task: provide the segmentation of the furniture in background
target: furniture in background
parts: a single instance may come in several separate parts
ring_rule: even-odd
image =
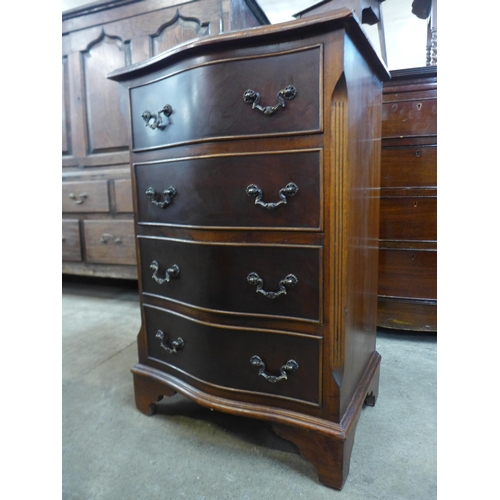
[[[346,480],[357,421],[364,403],[374,405],[378,390],[380,356],[376,351],[377,288],[382,82],[390,76],[349,9],[329,14],[207,38],[178,46],[157,57],[111,73],[109,79],[122,82],[131,122],[131,164],[136,224],[142,326],[138,336],[139,363],[133,368],[136,406],[149,416],[161,398],[178,392],[212,409],[270,421],[278,435],[294,442],[317,469],[321,483],[340,489]]]
[[[135,252],[129,146],[124,110],[119,97],[119,85],[105,77],[112,70],[147,59],[192,38],[255,26],[269,22],[257,3],[252,0],[107,0],[93,3],[84,7],[64,12],[62,18],[62,168],[62,272],[68,274],[137,279],[136,256]]]
[[[433,332],[437,332],[437,68],[430,66],[421,68],[391,72],[392,79],[384,84],[383,97],[380,224],[379,301],[378,312],[378,325],[387,328]]]

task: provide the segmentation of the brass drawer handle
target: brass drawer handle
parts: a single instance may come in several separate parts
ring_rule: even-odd
[[[156,115],[147,110],[144,111],[141,116],[145,122],[145,126],[151,128],[153,131],[157,128],[163,129],[168,125],[166,124],[162,125],[162,121],[161,114],[163,114],[167,119],[173,112],[172,107],[167,104],[162,109],[158,111]]]
[[[273,209],[282,204],[287,204],[287,197],[293,197],[298,191],[298,187],[295,183],[291,182],[284,187],[279,192],[280,201],[272,203],[266,203],[262,201],[263,194],[261,189],[257,185],[253,184],[249,185],[246,189],[247,195],[251,197],[255,197],[255,204],[258,204],[269,210]]]
[[[164,335],[163,331],[159,330],[156,334],[156,338],[158,338],[161,340],[161,344],[160,344],[163,349],[165,349],[168,354],[175,354],[185,346],[183,339],[179,337],[178,339],[171,342],[171,347],[166,344],[164,339],[165,335]]]
[[[284,279],[279,282],[279,286],[280,290],[277,292],[268,292],[263,289],[263,281],[256,272],[252,272],[247,276],[247,280],[250,285],[257,286],[256,292],[261,293],[265,296],[270,299],[274,299],[281,295],[286,295],[287,293],[286,287],[293,287],[299,282],[296,276],[292,274],[288,274]]]
[[[285,365],[282,366],[280,370],[281,374],[280,376],[269,375],[265,373],[265,364],[259,356],[255,355],[250,359],[250,363],[254,366],[258,367],[259,369],[258,375],[262,376],[271,383],[275,383],[281,380],[287,380],[287,372],[295,372],[299,367],[298,363],[292,359],[288,360]]]
[[[88,197],[89,196],[85,193],[81,193],[78,197],[73,193],[70,193],[68,196],[74,203],[78,205],[83,203]]]
[[[112,235],[108,233],[105,233],[101,236],[100,241],[103,244],[108,244],[112,239],[113,241],[113,235]],[[114,238],[114,243],[117,244],[121,244],[122,242],[120,238],[119,237],[115,237],[117,238]]]
[[[266,106],[264,107],[259,104],[260,98],[260,94],[252,89],[248,89],[243,95],[244,102],[248,104],[252,104],[252,109],[257,109],[269,116],[273,114],[280,108],[285,106],[285,100],[293,100],[297,93],[296,87],[290,85],[280,90],[277,95],[278,103],[273,106]]]
[[[179,275],[180,271],[179,267],[175,264],[171,267],[167,269],[165,274],[165,278],[160,278],[156,275],[159,270],[159,265],[157,261],[153,261],[150,265],[150,268],[154,270],[152,277],[157,283],[161,285],[166,282],[169,282],[171,278],[177,277]]]
[[[160,208],[164,208],[168,206],[172,201],[176,194],[176,190],[172,185],[170,187],[163,191],[164,201],[156,201],[157,194],[153,187],[149,187],[145,193],[148,197],[153,205],[155,205]]]

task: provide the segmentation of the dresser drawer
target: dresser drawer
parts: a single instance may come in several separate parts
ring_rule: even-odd
[[[415,147],[393,148],[382,148],[381,157],[381,188],[387,188],[410,187],[432,187],[437,185],[437,146],[416,146]]]
[[[435,241],[437,238],[437,197],[402,196],[400,197],[382,197],[380,201],[380,239],[385,240],[420,240]]]
[[[62,260],[67,261],[81,261],[82,259],[80,235],[79,224],[79,220],[63,219],[62,224]]]
[[[321,151],[308,152],[205,157],[185,159],[152,164],[135,164],[138,204],[138,223],[214,227],[246,227],[275,229],[284,228],[319,229],[321,209]],[[271,209],[270,204],[279,204]]]
[[[85,244],[87,256],[87,260],[92,263],[113,264],[135,265],[136,261],[134,227],[133,221],[117,220],[84,220]]]
[[[196,307],[215,311],[276,316],[308,320],[317,322],[321,320],[320,305],[321,285],[321,247],[299,246],[188,242],[139,236],[143,289],[144,293],[153,294]],[[290,274],[296,277],[297,283],[290,282],[282,283]],[[166,277],[170,280],[162,282]]]
[[[109,204],[108,185],[107,181],[79,181],[75,182],[62,182],[62,212],[109,212],[110,208]]]
[[[387,102],[382,105],[382,138],[395,137],[405,137],[412,136],[433,135],[437,135],[437,99],[424,99],[395,102]]]
[[[233,390],[295,399],[314,404],[319,404],[321,339],[305,335],[279,332],[261,331],[235,327],[222,327],[181,316],[166,310],[146,305],[144,307],[147,336],[147,350],[149,359],[170,367],[173,374],[192,382],[195,386],[202,382]],[[283,370],[287,377],[272,383],[258,372],[264,367],[263,373],[269,376],[281,377],[281,368],[290,361],[289,369]],[[250,360],[257,355],[265,366],[259,365],[255,358],[253,365]]]
[[[199,140],[240,136],[265,136],[321,130],[320,106],[321,47],[317,47],[279,54],[247,57],[229,60],[225,59],[197,65],[181,71],[171,70],[162,78],[130,90],[133,145],[134,150],[139,150]],[[283,100],[285,106],[280,108],[272,115],[266,115],[242,99],[247,90],[253,90],[260,95],[259,105],[272,107],[279,103],[277,94],[291,84],[296,90],[295,98]],[[160,112],[167,105],[171,106],[172,111]],[[157,126],[159,116],[161,123]]]
[[[121,213],[129,213],[133,212],[132,192],[131,181],[130,179],[115,179],[114,182],[115,200],[116,208],[116,212]]]
[[[379,295],[389,297],[413,298],[418,299],[437,299],[437,251],[387,249],[380,249],[379,256]]]

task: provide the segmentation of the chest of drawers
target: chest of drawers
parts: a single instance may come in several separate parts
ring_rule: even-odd
[[[271,421],[277,434],[296,443],[304,455],[316,466],[321,483],[340,489],[346,480],[356,424],[364,402],[373,405],[378,393],[379,355],[376,351],[377,284],[381,106],[382,80],[389,76],[349,10],[340,10],[333,14],[201,39],[181,45],[151,60],[112,73],[108,77],[121,82],[131,133],[131,162],[142,319],[138,340],[139,363],[132,369],[137,407],[146,414],[151,414],[160,398],[178,392],[212,409]]]

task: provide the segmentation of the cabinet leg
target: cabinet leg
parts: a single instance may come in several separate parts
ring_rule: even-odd
[[[329,487],[341,490],[348,476],[351,453],[354,439],[354,431],[346,439],[310,430],[304,430],[278,424],[273,424],[273,428],[278,435],[296,444],[304,456],[313,464],[317,471],[319,482]]]
[[[371,407],[375,406],[376,400],[378,399],[379,387],[380,365],[379,365],[376,370],[374,374],[369,387],[366,393],[366,397],[364,402],[367,406],[371,406]]]
[[[133,374],[134,380],[134,387],[136,407],[145,415],[150,416],[154,414],[156,410],[156,403],[160,401],[165,396],[173,396],[177,392],[146,376],[135,373]]]

